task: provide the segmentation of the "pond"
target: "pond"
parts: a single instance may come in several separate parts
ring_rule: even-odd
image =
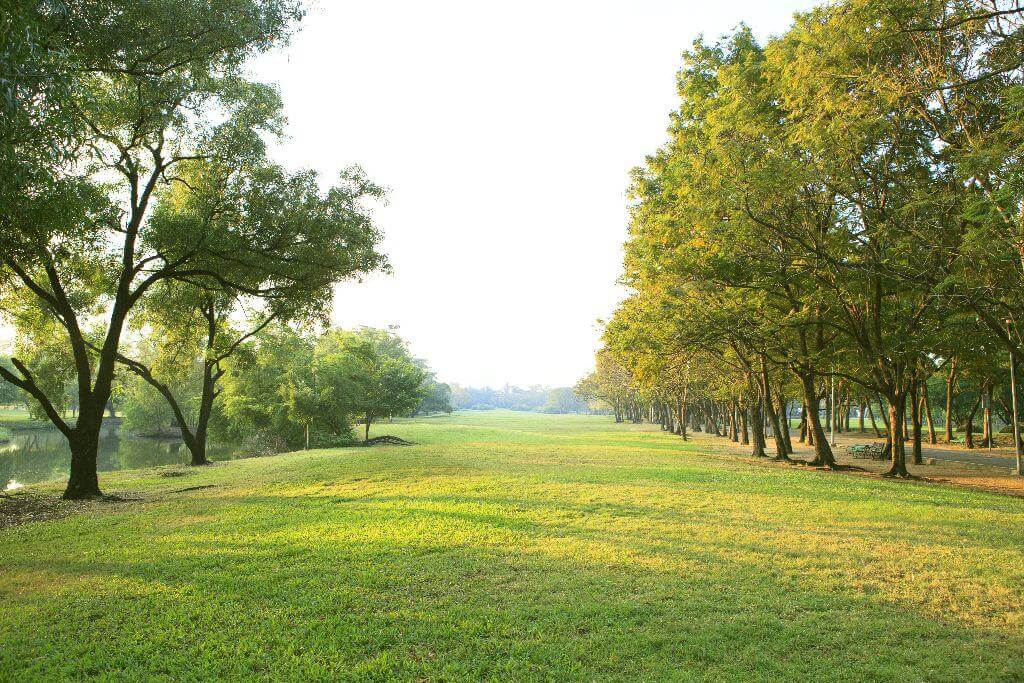
[[[36,429],[12,432],[10,441],[0,445],[0,490],[18,484],[25,484],[54,480],[67,480],[70,454],[65,437],[55,429]],[[117,424],[104,428],[99,444],[98,469],[102,472],[149,467],[158,465],[187,464],[190,457],[188,450],[180,439],[143,437],[129,435],[121,432]],[[235,459],[246,455],[241,446],[209,444],[208,457],[213,460]]]

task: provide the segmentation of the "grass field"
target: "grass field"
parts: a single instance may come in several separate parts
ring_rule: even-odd
[[[17,680],[85,677],[184,680],[223,678],[494,680],[1019,680],[1024,678],[1024,502],[967,490],[751,464],[640,425],[614,425],[607,417],[526,415],[493,411],[381,425],[374,430],[418,441],[420,446],[319,451],[237,461],[170,477],[166,468],[104,476],[108,493],[134,494],[141,502],[96,505],[85,513],[0,530],[0,679]]]
[[[51,424],[44,420],[33,420],[25,409],[18,409],[0,408],[0,426],[9,429],[32,429],[44,427],[49,427]]]

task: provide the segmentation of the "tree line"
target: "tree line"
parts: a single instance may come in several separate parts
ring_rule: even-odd
[[[875,414],[883,424],[890,477],[909,477],[905,440],[912,442],[911,459],[920,463],[923,424],[934,440],[933,407],[944,416],[946,439],[952,439],[954,421],[973,446],[973,425],[981,418],[985,440],[991,444],[994,414],[1016,426],[1015,378],[1024,345],[1024,173],[1024,4],[1007,0],[842,0],[797,15],[786,33],[761,43],[744,26],[718,41],[699,40],[686,53],[678,78],[679,105],[670,118],[669,141],[632,174],[630,224],[623,279],[632,291],[605,326],[603,348],[584,390],[610,402],[620,420],[654,417],[682,435],[688,426],[739,434],[764,456],[766,432],[777,435],[775,458],[790,460],[790,406],[802,406],[803,438],[814,446],[813,465],[839,467],[825,434],[821,406],[844,427],[843,413]]]
[[[0,378],[18,389],[67,439],[72,456],[65,499],[100,496],[96,464],[100,428],[118,388],[132,378],[163,398],[197,464],[204,462],[209,426],[222,416],[257,429],[275,428],[292,445],[300,424],[304,440],[339,434],[355,415],[366,422],[411,409],[427,373],[421,365],[411,362],[401,340],[386,331],[330,331],[315,339],[296,330],[327,318],[335,284],[389,268],[371,212],[385,192],[355,166],[329,181],[311,170],[289,170],[269,157],[268,147],[285,133],[279,91],[247,76],[246,61],[289,40],[304,12],[293,0],[94,2],[87,0],[15,0],[4,3],[0,26],[0,311],[17,332],[13,356],[0,365]]]
[[[591,411],[591,407],[586,400],[569,387],[556,387],[552,388],[536,385],[525,388],[511,385],[507,385],[500,389],[470,387],[454,384],[451,388],[451,396],[452,406],[457,409],[480,410],[503,409],[517,411],[539,412],[553,414],[586,413]]]

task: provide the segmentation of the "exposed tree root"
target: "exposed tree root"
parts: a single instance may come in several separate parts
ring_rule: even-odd
[[[390,445],[410,446],[417,445],[416,443],[391,435],[381,435],[367,440],[362,443],[363,446]]]
[[[916,477],[905,470],[897,471],[890,470],[880,475],[884,478],[889,478],[909,480],[918,479],[918,477]]]

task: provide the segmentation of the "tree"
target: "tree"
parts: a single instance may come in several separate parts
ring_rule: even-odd
[[[0,405],[6,406],[25,403],[28,397],[15,385],[6,381],[0,380]],[[10,360],[5,357],[0,357],[0,364],[9,372],[15,372],[16,370]]]
[[[449,414],[453,412],[452,391],[450,385],[438,381],[430,374],[424,385],[422,401],[416,410],[416,414],[425,415],[443,413]]]
[[[42,96],[19,99],[21,118],[30,121],[48,119],[52,110],[66,126],[45,127],[6,148],[4,159],[32,172],[22,173],[17,202],[7,193],[0,223],[0,310],[12,293],[31,292],[38,307],[61,327],[74,362],[79,410],[74,424],[67,422],[24,362],[12,358],[17,374],[0,369],[0,375],[32,395],[52,422],[68,440],[72,455],[66,499],[100,496],[95,457],[104,410],[110,398],[122,337],[131,315],[147,292],[159,282],[205,279],[228,291],[249,289],[254,278],[269,292],[297,275],[277,273],[282,264],[313,261],[330,252],[331,243],[294,244],[278,241],[290,233],[285,224],[255,233],[224,229],[213,233],[159,229],[170,223],[150,219],[150,204],[162,183],[179,181],[178,167],[206,163],[228,168],[263,144],[261,134],[280,131],[278,96],[271,88],[243,79],[243,60],[285,37],[301,12],[288,0],[234,0],[227,5],[191,0],[168,0],[158,3],[63,3],[53,12],[50,3],[33,3],[25,14],[45,39],[46,50],[61,55],[35,83]],[[37,163],[35,149],[57,149]],[[250,273],[243,282],[232,277],[243,265]],[[67,88],[49,88],[55,82],[67,82]],[[96,323],[95,335],[86,329]]]
[[[248,246],[253,250],[278,251],[273,277],[250,268],[247,258],[223,265],[216,277],[198,274],[183,282],[168,280],[152,288],[140,304],[140,320],[146,332],[157,336],[165,348],[190,364],[198,358],[201,369],[201,396],[194,411],[185,411],[171,387],[141,361],[119,352],[117,359],[162,394],[173,410],[193,465],[208,464],[206,453],[209,424],[227,361],[241,345],[275,321],[293,322],[328,316],[334,284],[377,269],[388,269],[386,259],[376,251],[381,237],[361,201],[367,197],[382,197],[383,190],[369,182],[357,168],[342,173],[343,183],[322,194],[315,173],[290,174],[258,157],[239,168],[212,169],[206,164],[160,197],[153,216],[160,234],[193,234],[207,240],[211,234],[261,235]],[[303,403],[295,393],[291,406]]]
[[[362,328],[356,331],[333,330],[322,339],[318,351],[318,366],[329,370],[333,376],[347,377],[355,387],[355,394],[350,398],[354,414],[362,416],[365,426],[365,439],[369,440],[369,431],[373,420],[379,417],[408,414],[415,410],[423,399],[428,374],[410,354],[406,344],[398,335],[390,331],[372,328]]]

